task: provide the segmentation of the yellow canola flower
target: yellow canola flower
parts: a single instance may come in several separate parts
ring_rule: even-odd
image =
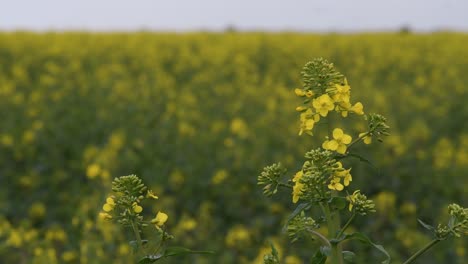
[[[314,119],[310,118],[313,116],[312,110],[310,108],[306,111],[302,113],[301,112],[300,119],[301,123],[300,128],[299,135],[302,135],[304,131],[305,132],[311,132],[313,128],[315,123]]]
[[[292,193],[293,197],[292,199],[293,203],[297,203],[301,194],[302,194],[302,190],[304,186],[304,184],[302,183],[300,183],[300,179],[301,179],[303,175],[303,171],[302,170],[298,172],[297,172],[292,180],[295,184],[293,187],[293,191]]]
[[[301,97],[306,95],[306,94],[302,89],[296,88],[294,91],[296,95]]]
[[[351,212],[353,208],[353,203],[354,205],[356,198],[355,200],[356,195],[360,193],[360,190],[355,190],[357,191],[354,191],[352,195],[349,195],[345,198],[350,202],[349,204],[349,208],[348,208],[350,212]]]
[[[337,173],[337,176],[342,177],[340,178],[344,178],[343,179],[344,186],[348,186],[352,180],[352,175],[351,177],[350,170],[352,169],[347,169],[349,170],[345,170]]]
[[[349,110],[355,113],[355,114],[362,115],[364,114],[363,109],[363,104],[361,102],[357,102],[356,104],[352,106]]]
[[[115,206],[115,203],[112,197],[108,197],[106,200],[106,202],[103,206],[102,208],[105,212],[109,212],[113,210]]]
[[[146,196],[147,198],[158,199],[158,196],[155,195],[152,190],[148,190]]]
[[[101,172],[101,167],[97,164],[92,164],[87,167],[86,174],[88,177],[92,179],[98,176]]]
[[[140,205],[137,204],[139,203],[134,202],[132,205],[132,207],[135,213],[140,213],[144,210],[143,209]]]
[[[336,151],[341,154],[345,154],[347,147],[346,145],[351,143],[352,139],[352,137],[346,134],[344,134],[343,130],[339,128],[335,128],[333,131],[333,138],[334,139],[325,141],[322,145],[323,148],[329,150]]]
[[[317,113],[324,117],[327,116],[328,112],[334,109],[335,108],[334,103],[331,97],[327,94],[324,94],[320,96],[313,100],[312,105],[316,110]]]
[[[336,88],[335,94],[333,96],[333,100],[336,102],[345,102],[349,103],[350,99],[350,91],[351,87],[348,84],[346,78],[345,81],[344,85],[336,84],[335,88]]]
[[[157,227],[163,226],[164,224],[168,219],[168,215],[164,213],[159,211],[155,217],[155,218],[151,220],[151,223],[155,225]]]
[[[371,144],[372,142],[372,137],[368,134],[366,133],[368,132],[362,132],[364,133],[360,133],[359,136],[361,138],[362,138],[364,143],[367,144]]]
[[[342,191],[344,188],[343,184],[340,183],[341,179],[338,177],[334,177],[331,181],[329,185],[328,186],[329,189],[333,190]]]
[[[99,214],[99,218],[103,220],[111,220],[112,218],[112,216],[106,212],[100,212]]]

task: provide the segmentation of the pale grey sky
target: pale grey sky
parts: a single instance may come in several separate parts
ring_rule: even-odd
[[[0,30],[81,30],[104,31],[161,30],[170,31],[222,30],[231,25],[241,30],[261,30],[274,31],[283,30],[306,31],[366,31],[397,30],[404,25],[419,31],[430,31],[444,29],[468,32],[468,0],[296,0],[238,0],[234,1],[212,0],[85,0],[0,0]]]

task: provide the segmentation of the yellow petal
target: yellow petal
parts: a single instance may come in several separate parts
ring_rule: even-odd
[[[344,134],[342,138],[342,143],[347,144],[351,143],[352,139],[352,137],[348,135]]]
[[[341,183],[336,183],[335,186],[336,190],[341,191],[345,188],[344,187]]]
[[[305,123],[306,129],[308,130],[312,130],[314,126],[314,122],[315,123],[312,119],[308,119]]]
[[[333,138],[336,139],[340,139],[343,135],[344,134],[343,130],[339,128],[335,128],[333,131]]]
[[[345,154],[347,148],[346,145],[342,144],[340,145],[336,148],[336,151],[341,154]]]
[[[102,208],[105,212],[109,212],[113,210],[113,206],[107,203],[105,204],[104,204]]]
[[[141,206],[137,205],[133,207],[134,212],[137,213],[141,213],[143,209]]]
[[[329,141],[327,140],[322,143],[322,148],[325,149],[329,149],[328,145]]]
[[[338,142],[334,140],[332,140],[328,142],[327,146],[329,150],[337,150],[337,149],[339,146]]]
[[[112,197],[108,197],[106,200],[106,203],[111,205],[115,205],[115,203]]]
[[[364,139],[364,143],[367,144],[371,144],[372,142],[372,138],[370,136],[366,136]]]
[[[155,224],[156,226],[160,226],[164,225],[164,224],[167,220],[168,219],[168,215],[162,212],[158,212],[155,218],[151,220],[151,223]]]

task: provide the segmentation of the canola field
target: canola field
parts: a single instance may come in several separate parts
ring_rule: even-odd
[[[357,219],[355,225],[388,250],[395,263],[399,263],[432,239],[417,222],[417,218],[433,223],[446,217],[445,206],[453,201],[463,206],[468,205],[468,48],[468,35],[453,33],[418,34],[384,33],[343,35],[330,34],[264,33],[128,33],[0,33],[0,263],[131,263],[128,235],[119,226],[97,219],[109,191],[112,178],[136,173],[152,188],[159,199],[154,202],[154,210],[142,213],[152,215],[162,208],[169,216],[167,228],[174,236],[174,243],[188,248],[215,251],[214,255],[187,256],[169,259],[165,263],[262,263],[263,254],[269,251],[269,241],[276,245],[284,262],[290,264],[307,263],[318,244],[313,241],[291,244],[281,228],[294,206],[288,193],[285,199],[267,199],[257,185],[257,177],[264,166],[280,161],[294,173],[301,165],[304,150],[324,140],[298,135],[299,121],[295,108],[300,103],[293,90],[301,86],[300,71],[306,62],[316,57],[322,57],[334,63],[337,69],[346,76],[356,98],[370,111],[382,114],[387,117],[391,135],[383,141],[362,149],[362,154],[374,165],[356,164],[353,168],[353,185],[369,194],[376,204],[377,212],[363,220]],[[421,258],[420,263],[466,263],[468,256],[466,239],[445,241]],[[379,254],[366,246],[355,249],[370,256]],[[359,263],[369,263],[364,257]]]

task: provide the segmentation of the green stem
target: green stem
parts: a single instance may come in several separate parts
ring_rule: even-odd
[[[351,148],[353,145],[360,141],[365,137],[371,133],[370,131],[368,132],[367,132],[363,135],[360,137],[359,137],[350,143],[347,147],[347,149]]]
[[[353,215],[351,217],[342,228],[339,232],[337,236],[338,239],[346,230],[354,219],[356,215],[354,212]]]
[[[407,264],[412,263],[421,255],[428,250],[433,246],[442,240],[437,239],[434,239],[424,247],[414,254],[406,261],[402,264]]]
[[[322,204],[322,208],[324,211],[325,216],[327,220],[329,236],[331,238],[335,237],[337,230],[339,229],[340,223],[339,215],[335,212],[335,213],[330,212],[330,209],[327,203],[324,207]],[[342,245],[340,244],[335,243],[331,244],[331,254],[330,258],[331,260],[331,264],[343,264],[342,251]]]
[[[142,245],[142,241],[140,233],[137,225],[134,220],[132,220],[131,225],[138,244],[138,248],[141,249],[143,244]]]

